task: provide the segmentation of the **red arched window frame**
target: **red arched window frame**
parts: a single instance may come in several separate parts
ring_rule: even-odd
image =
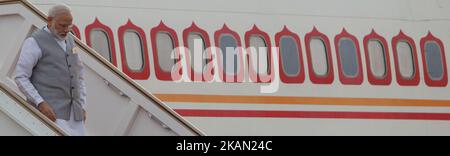
[[[74,36],[81,40],[81,36],[79,28],[74,24],[72,28],[73,35],[76,35]]]
[[[161,21],[159,25],[151,29],[151,39],[152,47],[154,58],[154,64],[156,73],[156,77],[160,80],[165,81],[176,81],[182,78],[180,77],[176,77],[172,78],[172,74],[171,72],[167,72],[163,70],[159,63],[158,49],[157,44],[157,34],[161,32],[169,34],[172,40],[173,45],[175,49],[173,50],[175,50],[180,47],[179,46],[178,37],[175,30],[169,27],[162,21]],[[176,59],[175,61],[175,65],[180,65],[179,63],[180,59]],[[178,54],[180,54],[178,50],[177,49],[178,56],[181,56]],[[179,66],[178,66],[178,69],[183,69]],[[179,73],[182,74],[182,70],[179,71]]]
[[[307,58],[309,66],[309,73],[311,81],[315,84],[332,84],[334,80],[334,73],[332,57],[330,42],[327,36],[319,31],[314,26],[314,28],[311,33],[306,34],[305,38],[306,48]],[[313,63],[312,59],[310,43],[313,38],[317,38],[322,40],[325,45],[325,48],[327,52],[328,70],[328,74],[325,76],[319,76],[315,74],[313,67]]]
[[[446,58],[445,51],[443,42],[439,39],[434,36],[430,31],[428,34],[428,35],[421,39],[420,44],[421,47],[422,61],[424,69],[424,73],[425,81],[428,86],[435,87],[444,87],[448,85],[448,76]],[[430,41],[432,41],[437,43],[441,50],[442,61],[443,67],[443,76],[441,80],[433,80],[428,74],[428,64],[426,63],[425,48],[425,44]]]
[[[146,80],[148,79],[150,75],[149,60],[149,56],[148,52],[146,36],[145,33],[142,28],[139,27],[133,24],[131,20],[128,20],[127,24],[123,25],[124,26],[119,27],[118,31],[119,37],[119,42],[121,53],[122,66],[123,72],[132,78],[138,80]],[[124,36],[126,31],[128,31],[129,30],[133,31],[138,34],[140,38],[142,43],[141,42],[143,53],[143,61],[144,65],[143,66],[143,70],[139,71],[134,71],[128,67],[128,63],[126,58],[126,54],[124,42]]]
[[[241,66],[238,70],[237,74],[235,74],[229,75],[224,69],[224,65],[222,56],[223,52],[221,54],[219,50],[216,53],[219,69],[219,71],[220,77],[223,82],[239,82],[237,83],[243,82],[244,78],[244,66],[245,66],[243,62],[243,50],[240,37],[238,33],[232,30],[225,24],[224,24],[223,28],[215,32],[215,44],[217,48],[218,46],[220,50],[220,37],[223,35],[229,35],[233,36],[236,40],[237,44],[237,59]],[[234,81],[229,81],[232,80]]]
[[[86,42],[88,46],[91,46],[92,44],[90,36],[93,29],[94,30],[100,30],[106,33],[108,38],[111,51],[111,54],[112,64],[117,67],[117,60],[115,48],[114,37],[112,30],[107,26],[103,24],[96,18],[94,22],[86,27],[85,32],[86,38]]]
[[[300,72],[295,76],[289,76],[285,73],[283,69],[283,65],[281,55],[281,50],[278,50],[279,62],[279,71],[282,82],[287,83],[303,83],[305,79],[304,63],[303,60],[301,44],[299,36],[295,33],[291,31],[285,26],[282,31],[276,34],[275,36],[276,46],[281,49],[281,38],[286,36],[291,37],[294,39],[298,49]]]
[[[366,59],[366,66],[368,78],[369,82],[373,85],[390,85],[392,81],[392,74],[391,67],[389,50],[387,40],[383,37],[378,34],[377,34],[375,30],[372,30],[372,31],[369,35],[365,36],[364,41],[363,41]],[[384,52],[386,67],[386,73],[383,78],[378,78],[374,75],[370,65],[371,63],[369,53],[369,49],[368,45],[370,40],[374,40],[377,41],[382,44]]]
[[[254,82],[261,83],[269,83],[273,81],[274,75],[273,61],[272,54],[272,47],[270,38],[268,34],[260,29],[255,25],[254,24],[253,28],[245,33],[245,38],[246,48],[248,49],[250,46],[250,40],[252,36],[257,36],[263,38],[266,43],[267,48],[268,64],[269,65],[267,65],[269,69],[268,73],[263,75],[258,73],[253,67],[252,64],[253,63],[248,50],[247,53],[247,63],[249,74],[250,79]]]
[[[347,32],[345,28],[344,28],[341,33],[336,36],[334,41],[335,45],[335,51],[337,56],[337,60],[339,72],[339,77],[342,84],[349,85],[361,85],[364,79],[363,69],[361,61],[361,55],[359,43],[356,37],[353,35]],[[339,41],[342,39],[346,39],[344,38],[349,39],[355,44],[357,58],[358,70],[358,74],[354,77],[346,77],[342,68],[342,63],[340,57],[340,52]]]
[[[211,44],[209,36],[207,32],[201,28],[199,27],[193,22],[191,26],[183,31],[183,41],[185,46],[188,47],[188,38],[191,33],[194,33],[201,36],[203,38],[206,50],[207,49],[211,48]],[[204,76],[204,73],[196,73],[194,69],[192,68],[191,63],[192,63],[190,59],[191,57],[189,53],[187,53],[186,58],[186,59],[188,70],[189,75],[192,81],[200,81],[195,79],[196,78],[201,78],[200,82],[201,81],[211,81],[212,79],[212,77]],[[209,69],[213,67],[213,64],[209,63],[213,60],[209,59],[206,61],[206,65],[209,66]],[[211,51],[209,50],[207,50],[207,53],[211,53]],[[211,54],[209,54],[207,55],[211,56]],[[194,53],[192,50],[191,53]]]
[[[420,73],[418,64],[417,51],[415,43],[413,39],[405,34],[402,30],[400,33],[392,39],[392,47],[394,55],[394,58],[396,70],[396,75],[398,84],[402,86],[418,86],[418,85],[420,81]],[[411,46],[413,58],[413,63],[415,68],[414,71],[414,76],[410,79],[406,79],[401,76],[399,63],[398,61],[398,57],[397,46],[399,42],[406,42]]]

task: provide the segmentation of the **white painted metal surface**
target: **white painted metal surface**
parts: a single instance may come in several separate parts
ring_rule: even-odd
[[[0,122],[2,123],[0,127],[0,135],[4,136],[5,135],[37,135],[54,136],[59,135],[57,131],[49,127],[38,118],[32,114],[26,109],[21,106],[22,105],[13,100],[7,95],[2,91],[0,93]]]

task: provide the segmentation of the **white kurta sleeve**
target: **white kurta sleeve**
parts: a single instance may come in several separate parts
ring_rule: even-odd
[[[34,67],[42,56],[42,51],[38,45],[34,38],[29,38],[24,41],[24,43],[22,47],[20,56],[16,66],[15,73],[15,81],[19,88],[21,92],[25,95],[28,100],[37,106],[44,101],[43,99],[31,82],[30,79],[32,75],[32,71]]]

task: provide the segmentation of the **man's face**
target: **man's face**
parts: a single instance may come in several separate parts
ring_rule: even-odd
[[[50,28],[51,32],[59,38],[61,39],[65,39],[70,31],[71,31],[73,25],[72,24],[73,19],[72,15],[67,13],[68,14],[61,14],[55,17],[49,17],[47,23],[48,21],[49,30]]]

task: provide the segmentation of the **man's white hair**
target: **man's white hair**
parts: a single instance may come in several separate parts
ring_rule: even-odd
[[[71,10],[70,7],[64,4],[60,4],[56,5],[51,8],[50,9],[48,15],[50,17],[55,17],[61,14],[71,14]]]

